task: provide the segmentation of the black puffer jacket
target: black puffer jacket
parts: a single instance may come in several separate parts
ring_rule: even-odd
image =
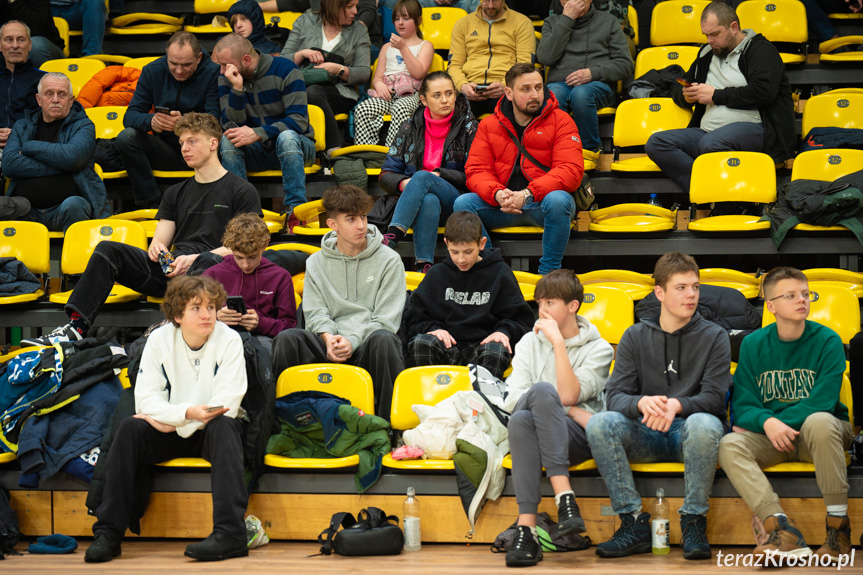
[[[718,325],[727,330],[754,330],[761,327],[762,319],[759,309],[754,306],[737,290],[723,286],[701,285],[697,311],[707,320]],[[639,321],[658,316],[660,311],[660,303],[654,294],[650,293],[636,305],[635,313]]]

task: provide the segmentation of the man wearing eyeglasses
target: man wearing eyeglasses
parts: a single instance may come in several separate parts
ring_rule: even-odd
[[[853,439],[846,406],[839,401],[845,363],[844,347],[839,336],[831,329],[807,319],[813,297],[805,275],[795,268],[779,267],[765,274],[762,285],[766,310],[775,316],[776,322],[746,337],[743,341],[733,383],[733,431],[720,441],[719,462],[737,491],[764,524],[764,531],[771,533],[767,543],[755,548],[754,554],[765,556],[765,561],[780,562],[790,557],[798,558],[813,554],[793,521],[788,518],[762,469],[788,461],[814,462],[816,479],[826,506],[826,541],[816,552],[819,560],[836,562],[851,552],[848,506],[848,485],[845,452]]]

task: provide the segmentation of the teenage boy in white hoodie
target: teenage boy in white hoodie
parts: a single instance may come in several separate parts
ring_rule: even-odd
[[[144,348],[135,389],[136,415],[124,419],[118,427],[105,466],[103,500],[96,512],[98,520],[93,526],[94,540],[84,555],[87,562],[107,562],[121,554],[121,542],[127,528],[135,497],[135,485],[141,467],[180,457],[202,457],[210,461],[213,502],[213,532],[206,540],[186,546],[185,555],[200,560],[213,561],[248,555],[244,517],[248,499],[244,478],[242,423],[238,418],[241,402],[247,390],[247,379],[242,340],[237,332],[215,319],[226,297],[224,289],[215,279],[201,276],[182,276],[169,282],[162,309],[171,323],[152,331]]]
[[[584,299],[584,289],[573,271],[560,269],[551,272],[537,283],[535,294],[540,316],[532,331],[523,336],[516,346],[512,372],[507,380],[508,392],[505,408],[512,413],[508,426],[513,480],[519,512],[517,537],[506,555],[506,566],[532,566],[542,559],[542,550],[536,535],[536,516],[541,497],[540,487],[542,467],[546,469],[558,506],[559,529],[561,533],[582,532],[586,529],[571,488],[568,467],[592,458],[584,428],[593,413],[604,410],[604,393],[614,352],[612,346],[600,336],[598,329],[577,312]]]
[[[324,362],[348,363],[368,370],[374,383],[375,414],[389,421],[394,379],[405,368],[401,342],[397,334],[405,304],[406,286],[404,268],[398,253],[382,245],[383,236],[375,226],[368,226],[367,214],[373,204],[371,197],[358,186],[346,185],[326,189],[322,199],[330,231],[323,237],[320,250],[307,259],[302,306],[306,329],[285,329],[273,342],[273,366],[276,376],[290,366]]]

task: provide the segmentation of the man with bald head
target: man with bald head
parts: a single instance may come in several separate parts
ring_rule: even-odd
[[[304,167],[312,165],[315,157],[314,132],[309,123],[305,85],[302,73],[293,61],[259,53],[249,41],[238,34],[232,33],[219,40],[213,51],[213,59],[221,68],[218,82],[222,124],[225,131],[220,144],[220,156],[223,166],[229,171],[243,178],[247,178],[247,171],[280,169],[283,177],[284,197],[285,229],[288,233],[299,221],[293,213],[294,208],[306,201]]]
[[[5,148],[11,129],[15,122],[23,118],[25,113],[37,110],[36,94],[37,85],[44,73],[36,68],[29,58],[32,45],[29,27],[21,21],[11,20],[0,26],[0,51],[3,61],[0,67],[0,151]]]

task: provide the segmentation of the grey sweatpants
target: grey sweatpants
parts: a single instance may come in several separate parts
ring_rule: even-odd
[[[569,475],[568,467],[592,458],[584,428],[566,415],[555,387],[545,382],[539,382],[532,386],[518,401],[508,424],[509,439],[512,461],[512,474],[519,514],[537,513],[541,497],[542,467],[546,469],[546,476]]]

